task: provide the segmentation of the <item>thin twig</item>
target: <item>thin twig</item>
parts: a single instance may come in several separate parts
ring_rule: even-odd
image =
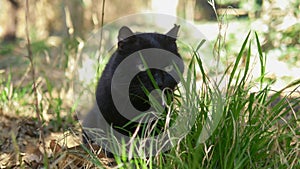
[[[105,11],[104,13],[105,5],[105,0],[102,0],[102,8],[101,23],[100,37],[99,46],[99,50],[98,63],[100,63],[101,51],[103,36],[103,29],[104,21],[104,17]]]
[[[33,91],[35,98],[36,118],[37,116],[39,128],[40,138],[42,142],[42,145],[44,153],[44,158],[47,166],[49,166],[47,158],[48,157],[47,154],[46,150],[45,139],[43,129],[41,116],[41,112],[39,108],[39,104],[38,97],[37,87],[35,73],[34,65],[30,39],[29,34],[28,22],[29,18],[29,7],[28,0],[26,0],[26,8],[25,17],[26,23],[25,27],[27,43],[27,48],[28,54],[27,58],[29,59],[31,67],[32,78],[33,84]]]

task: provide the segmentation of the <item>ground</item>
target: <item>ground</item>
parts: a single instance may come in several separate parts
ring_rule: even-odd
[[[0,158],[0,168],[18,168],[22,167],[29,168],[40,168],[43,164],[43,148],[39,136],[39,126],[37,120],[33,118],[31,118],[9,115],[4,114],[0,111],[0,126],[1,130],[0,137],[0,149],[1,153]],[[87,167],[91,165],[88,160],[82,158],[82,156],[88,156],[88,153],[83,148],[80,139],[80,130],[79,126],[75,124],[70,130],[63,132],[55,132],[51,129],[51,125],[44,128],[46,146],[46,150],[50,166],[56,166],[59,168],[74,167],[78,168],[83,166]],[[115,164],[113,159],[107,158],[100,152],[100,148],[96,146],[93,146],[92,150],[98,151],[98,157],[105,167],[113,166]]]

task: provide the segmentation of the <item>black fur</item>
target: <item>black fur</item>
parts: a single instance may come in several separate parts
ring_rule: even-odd
[[[99,79],[96,91],[96,98],[99,109],[106,121],[122,134],[130,135],[135,131],[137,124],[136,122],[132,122],[118,112],[115,106],[112,98],[111,89],[112,77],[119,64],[127,57],[133,53],[145,49],[154,48],[166,50],[181,58],[177,50],[176,39],[179,27],[175,25],[167,34],[151,33],[134,33],[127,27],[122,27],[119,32],[118,40],[118,47],[110,59],[105,68],[100,79]],[[134,77],[130,83],[129,91],[128,91],[132,105],[139,111],[147,111],[150,107],[148,97],[143,89],[142,85],[150,92],[155,89],[155,88],[146,71],[141,71]],[[177,82],[165,71],[157,69],[149,69],[154,78],[157,85],[160,89],[169,88],[172,92],[177,85]],[[128,67],[136,68],[136,63],[132,63],[132,65],[128,65]]]

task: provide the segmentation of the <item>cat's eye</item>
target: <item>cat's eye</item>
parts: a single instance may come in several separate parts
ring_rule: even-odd
[[[138,67],[137,68],[141,71],[146,71],[146,66],[144,64],[140,64],[136,66]]]
[[[174,68],[173,65],[168,65],[170,66],[167,66],[163,69],[167,72],[171,72],[173,69]]]

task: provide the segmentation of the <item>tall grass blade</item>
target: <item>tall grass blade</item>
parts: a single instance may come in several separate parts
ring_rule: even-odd
[[[236,71],[238,67],[240,61],[244,52],[246,46],[251,32],[249,32],[245,40],[244,41],[240,51],[235,61],[235,63],[233,67],[233,69],[230,75],[228,86],[228,90],[231,85],[231,83],[234,77]]]
[[[264,80],[265,73],[266,63],[266,57],[263,56],[261,45],[258,37],[257,32],[255,32],[255,37],[257,45],[259,55],[260,63],[261,72],[260,79],[260,89],[262,89],[262,87]]]

